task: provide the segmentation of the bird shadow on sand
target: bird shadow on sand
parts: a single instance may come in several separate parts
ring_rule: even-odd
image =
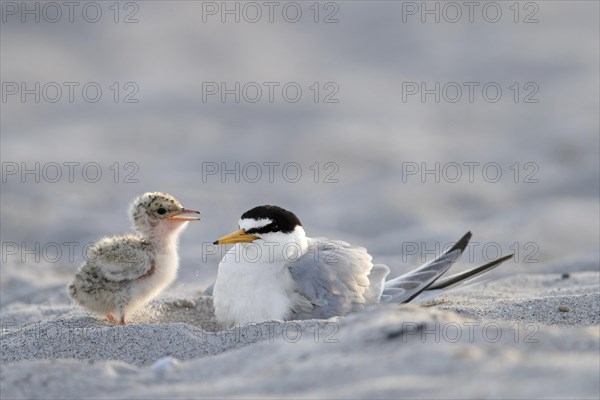
[[[152,302],[141,311],[132,317],[131,322],[134,323],[138,322],[155,323],[159,324],[163,323],[186,323],[196,327],[204,328],[209,325],[215,325],[217,321],[215,317],[212,297],[208,296],[200,296],[195,298],[169,298],[158,301]]]
[[[212,298],[208,296],[202,296],[195,298],[182,298],[172,297],[154,300],[133,314],[129,317],[125,326],[144,325],[148,324],[150,325],[173,324],[183,323],[206,330],[207,327],[211,327],[210,331],[215,331],[213,327],[218,325],[215,317]],[[71,316],[70,320],[79,324],[100,327],[118,327],[121,325],[116,325],[100,315],[95,315],[78,308],[77,311],[72,312],[77,315]]]

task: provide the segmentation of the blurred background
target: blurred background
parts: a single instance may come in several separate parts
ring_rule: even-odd
[[[430,258],[469,229],[475,233],[472,251],[462,267],[516,251],[515,259],[495,274],[599,268],[599,2],[582,1],[478,2],[470,9],[462,3],[362,1],[310,2],[221,2],[163,1],[46,3],[3,1],[0,33],[2,89],[1,118],[2,188],[1,192],[2,286],[69,279],[82,260],[85,245],[107,235],[128,233],[127,207],[135,196],[147,191],[165,191],[177,197],[186,207],[202,210],[202,222],[190,224],[181,239],[181,268],[176,289],[202,289],[214,280],[220,255],[206,244],[235,229],[241,213],[259,204],[277,204],[298,214],[309,236],[327,236],[367,247],[376,261],[389,264],[397,275]]]

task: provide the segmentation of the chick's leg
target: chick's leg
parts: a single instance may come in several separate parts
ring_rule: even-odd
[[[124,311],[125,305],[121,304],[123,305],[119,305],[116,312],[115,324],[122,325],[126,325],[125,316],[125,309]]]

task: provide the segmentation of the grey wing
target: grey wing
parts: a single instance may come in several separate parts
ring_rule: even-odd
[[[333,241],[322,238],[317,239],[309,239],[309,251],[294,262],[290,262],[288,266],[296,285],[296,290],[302,299],[295,308],[289,319],[329,318],[362,309],[366,305],[377,302],[380,294],[373,292],[381,291],[383,282],[389,270],[384,266],[379,265],[374,267],[371,261],[371,257],[364,248],[351,246],[347,243],[342,241]],[[379,280],[371,286],[370,277]],[[374,273],[370,276],[372,269]]]
[[[417,296],[413,301],[413,303],[423,302],[435,297],[443,292],[459,289],[467,288],[486,282],[486,280],[478,280],[477,278],[481,275],[487,273],[514,256],[515,255],[511,254],[492,261],[479,267],[473,268],[463,272],[455,274],[449,277],[438,280]]]
[[[100,266],[99,270],[106,279],[112,281],[117,282],[137,279],[151,273],[154,266],[151,255],[147,251],[142,251],[134,245],[127,243],[116,243],[112,245],[104,246],[101,250],[98,248],[92,250],[89,262],[93,262],[95,265]]]
[[[205,289],[205,290],[203,294],[207,296],[213,296],[213,294],[215,283],[214,283]]]
[[[381,303],[405,303],[410,301],[424,291],[445,273],[458,259],[466,247],[471,237],[471,233],[468,232],[450,249],[434,260],[406,274],[391,280],[385,283],[381,299]]]

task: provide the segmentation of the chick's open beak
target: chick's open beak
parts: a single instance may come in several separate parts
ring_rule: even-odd
[[[167,219],[171,220],[186,221],[192,221],[201,220],[199,219],[201,218],[182,215],[183,214],[200,214],[200,212],[195,210],[183,209],[181,210],[176,212],[168,217]]]
[[[259,237],[246,233],[243,229],[237,231],[222,237],[212,243],[215,244],[224,244],[241,243],[245,243],[252,242],[255,240],[259,239]]]

